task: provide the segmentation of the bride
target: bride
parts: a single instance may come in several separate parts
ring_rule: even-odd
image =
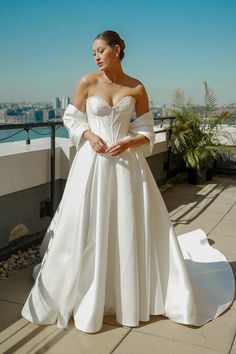
[[[148,106],[148,96],[143,84],[123,71],[121,63],[124,56],[125,43],[115,31],[104,31],[94,39],[92,52],[99,71],[85,75],[79,82],[76,89],[73,104],[69,104],[63,116],[63,122],[77,151],[71,167],[62,198],[50,224],[41,245],[42,262],[36,266],[33,273],[35,281],[22,310],[22,316],[38,325],[55,324],[60,328],[66,328],[69,320],[72,316],[76,328],[89,333],[97,332],[102,328],[104,315],[114,314],[118,323],[128,326],[138,326],[140,321],[150,321],[150,315],[163,315],[178,323],[200,326],[221,314],[232,302],[234,294],[234,277],[230,266],[223,254],[210,246],[203,230],[199,229],[177,237],[172,226],[166,207],[145,158],[151,153],[154,142],[153,118]],[[131,121],[131,115],[136,112],[136,119]]]

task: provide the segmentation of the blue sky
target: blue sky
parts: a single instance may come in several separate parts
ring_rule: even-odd
[[[203,103],[203,80],[208,81],[209,86],[215,90],[218,98],[218,103],[236,102],[236,0],[197,0],[193,1],[179,0],[116,1],[54,0],[0,0],[1,17],[0,26],[0,101],[51,101],[53,96],[72,96],[77,82],[85,73],[98,70],[93,61],[91,46],[94,37],[103,30],[110,29],[117,31],[126,43],[126,55],[122,63],[126,73],[139,79],[144,83],[151,99],[158,104],[171,103],[173,90],[177,88],[183,89],[187,97],[191,97],[194,103]]]

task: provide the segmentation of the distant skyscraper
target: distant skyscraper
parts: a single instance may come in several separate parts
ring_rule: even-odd
[[[43,111],[39,110],[35,110],[34,112],[35,122],[37,123],[38,122],[42,122],[43,120]]]
[[[70,102],[70,97],[63,96],[61,99],[61,107],[62,109],[66,109]]]
[[[64,97],[53,97],[53,108],[56,109],[66,109],[68,105],[70,102],[70,97],[62,96]]]
[[[59,97],[53,97],[53,108],[56,109],[60,109],[61,107],[61,101]]]
[[[55,111],[53,110],[44,110],[43,113],[43,121],[45,122],[51,119],[54,119],[55,117]]]
[[[5,108],[1,109],[0,110],[0,119],[4,121],[7,115],[7,109]]]

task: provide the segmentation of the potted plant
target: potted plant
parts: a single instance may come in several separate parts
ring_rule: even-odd
[[[209,172],[213,167],[214,163],[218,156],[231,157],[233,153],[230,147],[222,143],[221,144],[219,131],[222,124],[228,119],[230,114],[227,112],[217,112],[215,95],[214,91],[208,87],[207,82],[204,82],[205,94],[205,102],[204,107],[199,112],[189,100],[186,104],[183,91],[177,90],[174,93],[176,108],[172,111],[176,118],[173,124],[169,144],[169,146],[172,152],[181,154],[188,170],[188,182],[194,184],[202,183],[208,177],[209,180]]]

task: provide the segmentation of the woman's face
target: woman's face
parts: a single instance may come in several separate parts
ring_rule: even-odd
[[[97,64],[101,71],[111,68],[119,59],[119,55],[120,49],[119,45],[115,45],[115,47],[114,48],[108,45],[106,41],[102,39],[97,39],[93,42],[93,46],[92,50],[95,62]]]

